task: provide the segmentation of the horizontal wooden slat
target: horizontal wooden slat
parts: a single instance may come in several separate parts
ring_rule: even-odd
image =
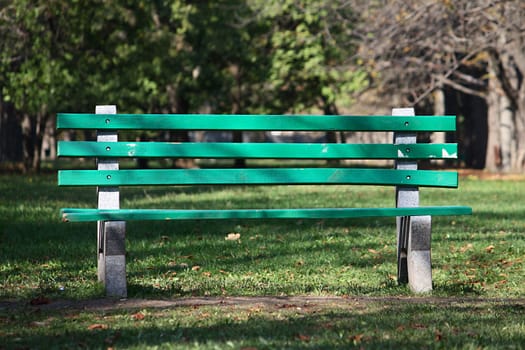
[[[105,142],[83,141],[58,141],[58,155],[70,157],[107,157],[111,158],[128,157],[217,158],[241,158],[306,159],[444,159],[452,159],[457,158],[457,144],[417,144],[405,145],[383,144],[346,144],[314,143],[292,144],[270,143],[172,143],[154,142]]]
[[[58,186],[128,186],[151,185],[232,185],[255,184],[263,185],[336,184],[392,185],[409,186],[450,187],[457,187],[458,177],[456,172],[417,170],[374,169],[322,168],[308,168],[304,169],[296,168],[269,168],[265,169],[155,169],[123,170],[61,170],[58,174]]]
[[[469,207],[459,206],[446,206],[434,207],[389,208],[325,208],[303,209],[248,209],[226,210],[185,210],[163,209],[125,209],[109,210],[87,209],[61,209],[62,220],[68,222],[105,221],[155,220],[183,220],[206,219],[337,219],[371,217],[417,216],[430,215],[471,215],[473,210]]]
[[[185,115],[169,114],[82,114],[60,113],[57,117],[57,129],[131,129],[216,130],[234,130],[269,131],[273,130],[290,131],[384,131],[454,131],[456,127],[455,116],[344,116],[322,115],[226,115],[192,114]]]

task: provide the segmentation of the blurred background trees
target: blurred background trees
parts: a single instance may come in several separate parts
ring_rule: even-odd
[[[62,0],[14,0],[0,2],[0,164],[21,164],[24,171],[38,171],[43,156],[52,159],[54,150],[54,117],[57,112],[92,112],[96,104],[118,104],[119,112],[216,113],[348,113],[356,106],[368,104],[370,96],[386,110],[394,106],[415,106],[419,113],[457,114],[461,123],[459,131],[464,166],[495,171],[522,171],[525,164],[525,88],[523,82],[525,67],[525,4],[518,0],[407,0],[333,0],[219,0],[215,1],[145,0],[70,1]],[[328,135],[331,142],[345,141],[337,135]],[[188,136],[174,134],[163,137],[173,140]],[[242,142],[242,134],[235,134],[234,139]]]
[[[419,106],[433,104],[434,109],[462,116],[463,120],[461,139],[467,166],[495,171],[522,171],[525,165],[525,85],[522,80],[525,70],[525,2],[517,0],[448,0],[432,1],[412,0],[363,2],[359,5],[363,18],[359,32],[363,60],[372,72],[381,72],[376,79],[376,85],[382,93],[401,93],[407,104]]]

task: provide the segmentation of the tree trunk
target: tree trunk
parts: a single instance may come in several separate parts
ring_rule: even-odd
[[[344,132],[328,131],[326,134],[326,139],[327,143],[345,143],[346,141],[345,137]],[[324,103],[324,115],[338,115],[339,113],[337,107],[334,103]],[[337,166],[342,162],[338,159],[329,159],[326,163],[332,166]]]
[[[525,168],[525,84],[522,83],[519,95],[519,100],[517,105],[517,109],[515,113],[516,127],[517,142],[516,158],[515,156],[514,170],[518,172],[522,172]]]
[[[489,77],[487,101],[488,112],[488,134],[485,169],[491,172],[498,172],[502,170],[503,163],[502,158],[501,140],[500,129],[501,129],[500,122],[500,99],[501,89],[498,88],[498,83],[491,67],[489,67]]]
[[[19,120],[17,120],[17,115],[12,104],[0,102],[0,163],[7,162],[19,162],[23,161],[23,153],[22,132]]]
[[[184,114],[188,114],[189,110],[189,101],[185,97],[180,88],[172,85],[167,85],[167,92],[171,107],[170,113]],[[171,131],[167,137],[170,142],[190,142],[190,136],[187,131]],[[188,169],[197,167],[195,160],[196,159],[180,158],[174,160],[174,167],[179,168]]]
[[[461,94],[464,101],[463,113],[465,116],[465,122],[464,126],[469,130],[468,137],[465,135],[466,142],[468,141],[469,147],[468,156],[466,160],[466,165],[471,168],[478,169],[484,169],[485,165],[487,146],[488,129],[487,120],[487,110],[486,99],[472,95]]]
[[[24,172],[40,172],[41,168],[41,156],[44,130],[47,119],[47,115],[39,111],[35,117],[31,118],[28,114],[24,114],[22,118],[23,151],[24,158],[23,163],[23,168]]]
[[[243,114],[243,107],[242,80],[242,70],[238,64],[231,64],[230,71],[234,77],[235,81],[235,85],[232,90],[231,95],[232,105],[231,114]],[[232,131],[232,141],[238,143],[243,143],[243,131]],[[246,159],[240,158],[234,159],[234,168],[246,168]]]
[[[501,147],[501,170],[504,172],[510,172],[515,161],[516,138],[515,137],[516,133],[515,124],[515,114],[510,101],[506,95],[501,95],[499,101],[499,106],[500,130],[499,128]]]
[[[433,95],[434,99],[434,115],[442,116],[446,114],[445,107],[445,94],[442,88],[440,88],[435,91]],[[445,132],[435,132],[430,135],[430,139],[432,143],[446,143],[446,136]],[[439,160],[434,160],[432,163],[439,166],[443,166],[445,163],[445,161],[441,159]]]
[[[493,88],[499,93],[499,97],[498,101],[499,105],[499,136],[501,160],[500,170],[503,172],[509,172],[513,171],[520,172],[523,170],[525,161],[525,100],[524,102],[525,94],[523,80],[520,72],[513,58],[507,53],[502,53],[498,55],[491,55],[490,68],[497,81]]]
[[[33,135],[34,139],[33,160],[31,168],[31,171],[39,173],[41,169],[43,144],[45,129],[47,122],[48,116],[43,112],[37,113],[37,114],[34,126],[34,131]]]

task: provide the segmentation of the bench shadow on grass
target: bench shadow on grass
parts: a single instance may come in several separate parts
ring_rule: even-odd
[[[153,247],[134,247],[128,251],[130,260],[143,261],[152,256],[164,256],[164,261],[180,261],[180,257],[192,256],[185,268],[164,264],[158,264],[151,268],[132,269],[128,272],[130,296],[139,296],[174,297],[200,295],[218,295],[220,280],[212,280],[210,288],[207,288],[206,278],[193,289],[184,284],[185,273],[190,273],[191,266],[197,266],[204,271],[213,271],[224,270],[240,276],[249,274],[249,269],[237,268],[241,266],[259,265],[255,269],[277,272],[288,269],[298,274],[303,273],[292,266],[301,256],[310,261],[307,268],[322,272],[323,264],[315,261],[320,251],[329,250],[331,264],[326,267],[326,272],[341,271],[341,277],[345,274],[344,269],[363,270],[366,276],[340,280],[337,287],[328,283],[325,287],[304,281],[303,289],[292,292],[303,294],[324,292],[329,294],[362,295],[379,295],[392,294],[396,295],[410,293],[405,285],[399,286],[393,278],[396,274],[395,237],[395,223],[390,219],[382,219],[372,221],[351,219],[322,221],[322,230],[318,230],[319,220],[307,220],[298,225],[292,220],[270,220],[262,225],[253,221],[211,222],[212,232],[200,232],[196,235],[192,234],[171,235],[162,230],[173,230],[169,223],[162,227],[156,237],[165,233],[169,248],[157,246]],[[279,232],[290,232],[290,237],[276,233],[270,240],[274,242],[283,237],[282,248],[273,248],[258,252],[254,245],[240,246],[234,242],[229,244],[225,243],[224,236],[234,228],[243,225],[259,225],[264,227],[262,232],[273,229]],[[435,292],[439,295],[464,295],[479,296],[483,292],[474,285],[470,285],[459,279],[435,285]],[[164,290],[137,281],[176,274],[180,278],[163,286]],[[367,238],[370,225],[375,231],[387,232],[389,248],[383,251],[384,242],[380,244]],[[268,288],[263,284],[258,295],[277,295],[288,292],[285,287]],[[144,226],[140,226],[130,235],[135,235],[134,239],[146,239],[151,238]],[[325,245],[330,236],[338,236],[341,229],[350,227],[350,231],[329,244]],[[391,265],[386,270],[382,268],[382,277],[373,271],[376,266]],[[196,223],[188,222],[178,226],[182,231],[186,231]],[[301,229],[309,231],[308,240],[301,242]],[[285,240],[294,240],[299,242],[290,251]],[[253,286],[246,289],[251,296],[258,292]],[[367,283],[363,278],[375,278],[377,283]],[[243,286],[239,285],[239,292],[233,292],[233,295],[242,295]],[[250,235],[241,237],[248,242]],[[264,241],[263,245],[272,244]],[[177,241],[184,242],[179,246]],[[251,253],[243,253],[244,249]]]
[[[139,310],[121,310],[104,313],[104,317],[100,319],[101,326],[90,330],[87,324],[75,328],[59,326],[47,333],[37,329],[16,340],[8,337],[5,346],[28,347],[36,344],[40,347],[77,347],[88,348],[109,347],[180,346],[197,347],[198,344],[219,347],[249,348],[328,349],[365,348],[369,349],[465,348],[482,348],[490,345],[499,348],[519,348],[525,340],[525,336],[516,324],[520,322],[525,306],[521,304],[456,302],[450,304],[425,301],[421,302],[362,301],[354,302],[349,300],[347,304],[328,305],[291,305],[287,304],[257,305],[246,309],[223,306],[202,307],[197,305],[189,307],[157,310],[150,309],[142,320],[133,320],[131,315]],[[121,319],[117,327],[112,324],[112,319]],[[64,316],[75,319],[70,310]],[[91,312],[84,309],[84,315]]]
[[[24,265],[41,266],[36,270],[39,275],[30,278],[42,284],[38,290],[28,290],[22,295],[16,295],[9,292],[3,297],[16,298],[33,297],[40,293],[49,293],[51,297],[60,297],[59,286],[64,284],[68,288],[78,288],[87,281],[91,286],[96,280],[96,267],[95,237],[96,227],[95,223],[65,224],[53,220],[45,223],[20,222],[10,225],[6,232],[10,235],[8,246],[27,248],[5,251],[0,261],[10,261],[10,267],[5,269],[1,274],[20,275],[35,273],[30,267],[26,272]],[[164,261],[201,251],[205,254],[204,259],[215,259],[226,252],[217,249],[238,249],[215,244],[224,244],[224,235],[239,225],[260,225],[255,221],[229,222],[211,222],[214,232],[203,232],[200,239],[195,240],[195,234],[191,233],[197,223],[190,221],[176,225],[172,222],[162,223],[159,231],[151,235],[150,222],[133,222],[128,224],[128,265],[129,295],[134,296],[169,298],[181,296],[204,295],[206,285],[192,290],[175,283],[165,290],[134,282],[144,277],[164,276],[171,272],[183,272],[167,265],[157,265],[150,269],[137,270],[133,267],[134,261],[143,261],[152,256],[160,256]],[[362,252],[378,249],[377,244],[365,238],[360,232],[371,225],[367,220],[329,220],[322,223],[324,230],[336,230],[342,227],[351,227],[353,232],[349,233],[349,238],[330,245],[330,249],[337,258],[337,263],[330,268],[339,269],[344,266],[352,266],[357,269],[372,269],[374,265],[389,263],[393,266],[390,274],[395,274],[395,256],[391,253],[363,257]],[[294,260],[290,255],[303,256],[311,256],[316,253],[309,241],[296,245],[292,254],[284,247],[278,251],[269,250],[252,254],[240,254],[220,260],[220,268],[229,271],[235,271],[236,266],[252,264],[258,260],[266,261],[276,259],[283,261]],[[385,295],[385,282],[392,293],[405,293],[403,287],[399,287],[385,276],[384,281],[375,285],[347,282],[337,290],[349,295]],[[315,220],[304,221],[299,228],[294,221],[284,220],[276,220],[264,224],[265,229],[275,229],[285,232],[295,232],[293,239],[298,239],[297,231],[303,228],[315,232],[309,236],[321,246],[326,234],[317,230],[319,223]],[[445,293],[476,294],[476,290],[470,290],[464,284],[453,282],[439,287]],[[383,220],[373,222],[374,229],[389,232],[391,243],[395,244],[395,226],[392,220]],[[173,241],[191,242],[182,250],[170,247],[162,247],[157,243],[164,233]],[[95,297],[102,289],[90,287],[92,291],[82,295]],[[143,241],[148,242],[143,248],[135,245],[129,247],[131,241]],[[169,234],[176,226],[187,233],[181,234]],[[39,234],[28,236],[23,233],[33,231],[38,228]],[[266,293],[279,293],[278,289],[266,289]],[[311,292],[315,293],[312,287],[305,287],[304,293],[308,293],[308,288],[312,288]],[[203,264],[200,260],[194,264]],[[273,263],[275,269],[278,264]]]
[[[378,249],[377,245],[366,238],[361,232],[372,226],[377,230],[385,232],[390,243],[395,245],[395,224],[393,219],[357,219],[355,220],[305,220],[299,225],[293,220],[237,221],[199,223],[190,221],[182,223],[140,222],[128,222],[128,243],[138,241],[148,242],[146,247],[128,249],[130,264],[134,259],[143,260],[151,256],[171,254],[164,248],[152,247],[152,242],[165,235],[172,240],[193,241],[197,236],[208,237],[212,240],[224,241],[224,236],[229,232],[234,232],[238,226],[253,226],[262,225],[267,231],[278,230],[286,238],[285,232],[296,232],[300,229],[312,231],[336,231],[344,227],[351,227],[348,242],[335,244],[329,248],[341,255],[338,266],[350,265],[359,268],[372,268],[374,264],[395,263],[395,256],[389,255],[364,258],[358,253]],[[17,266],[25,263],[45,265],[47,261],[52,260],[60,262],[56,268],[51,266],[44,267],[46,279],[58,285],[62,280],[56,276],[71,276],[80,275],[79,271],[86,270],[86,266],[94,272],[92,278],[96,279],[94,268],[96,264],[96,224],[64,224],[59,221],[57,207],[55,216],[36,219],[20,220],[14,223],[7,223],[0,233],[5,252],[0,258],[0,262],[11,262],[11,270],[3,272],[12,274],[23,273]],[[55,205],[63,200],[65,188],[57,189],[55,184],[46,182],[25,185],[29,189],[17,197],[20,202],[30,208],[35,202],[35,193],[42,206],[49,202]],[[253,263],[254,259],[286,259],[288,254],[285,248],[277,253],[270,250],[255,256],[243,255],[221,261],[226,268]],[[92,206],[94,202],[94,195],[92,190],[67,189],[66,201],[73,201],[82,206]],[[384,294],[384,287],[378,284],[377,288],[364,287],[357,284],[350,284],[346,287],[349,294]],[[179,255],[191,254],[196,250],[202,249],[209,255],[217,256],[216,246],[206,244],[207,238],[203,238],[185,252],[175,252]],[[194,194],[223,190],[222,186],[204,187],[193,187],[175,188],[174,193]],[[131,284],[130,291],[139,295],[152,295],[159,296],[159,290],[149,290],[148,286]],[[316,254],[310,245],[306,244],[296,249],[295,255]],[[235,208],[246,205],[244,198],[230,198],[228,204]],[[217,207],[217,201],[198,199],[198,205],[204,207]],[[452,293],[465,290],[463,284],[443,286]],[[155,266],[155,274],[160,275],[173,270],[165,266]],[[152,188],[148,193],[156,197],[166,193],[164,189]],[[176,204],[190,207],[195,203],[187,203],[183,201],[163,203],[167,206]],[[322,241],[327,233],[311,234],[311,239]],[[504,214],[505,219],[516,220],[520,219],[518,213]],[[145,196],[142,189],[130,189],[133,196]],[[171,293],[161,294],[160,296],[171,297]],[[301,239],[296,233],[294,240]],[[178,229],[184,233],[173,233]],[[87,277],[85,272],[81,279]],[[16,247],[9,250],[5,247]]]

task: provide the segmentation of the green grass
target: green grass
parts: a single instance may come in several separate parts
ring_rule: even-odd
[[[23,348],[29,343],[31,348],[80,348],[183,349],[348,349],[429,349],[522,349],[525,329],[523,320],[524,306],[519,304],[490,302],[482,303],[455,303],[447,305],[440,302],[410,303],[399,301],[376,302],[349,299],[344,302],[331,303],[259,304],[235,306],[202,306],[196,305],[187,307],[136,309],[105,311],[81,310],[43,311],[37,312],[25,309],[15,314],[1,317],[2,327],[1,334],[13,348]],[[18,326],[25,323],[25,329]]]
[[[406,286],[399,286],[395,280],[395,224],[392,219],[334,220],[159,222],[128,222],[127,242],[129,298],[168,299],[196,296],[251,296],[272,295],[349,296],[348,304],[287,307],[257,306],[255,311],[250,308],[217,306],[141,310],[146,316],[142,321],[131,316],[140,310],[58,310],[21,306],[36,298],[83,300],[103,297],[103,290],[96,281],[96,228],[94,223],[65,224],[60,222],[58,212],[61,207],[95,207],[95,189],[57,188],[55,175],[31,176],[0,175],[0,338],[5,338],[5,348],[48,348],[47,344],[62,348],[136,347],[187,348],[358,348],[429,348],[523,348],[525,341],[524,303],[525,289],[525,263],[524,216],[525,181],[461,179],[459,189],[421,189],[422,205],[456,204],[472,206],[475,214],[470,216],[434,218],[432,243],[434,290],[432,297],[449,299],[453,304],[430,302],[412,296]],[[122,207],[239,208],[266,207],[385,206],[394,204],[393,188],[319,187],[225,187],[124,189]],[[352,296],[387,297],[382,301],[352,302]],[[417,303],[395,302],[389,297],[408,297]],[[16,302],[16,308],[3,306],[2,302]],[[240,235],[238,240],[226,239],[231,233]],[[108,327],[89,329],[92,324],[104,324]]]

